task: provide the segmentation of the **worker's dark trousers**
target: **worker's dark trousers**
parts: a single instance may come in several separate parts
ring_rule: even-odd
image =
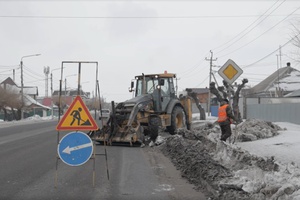
[[[221,131],[221,139],[222,141],[226,141],[227,138],[231,136],[232,133],[231,130],[230,124],[226,124],[224,125],[220,125]]]

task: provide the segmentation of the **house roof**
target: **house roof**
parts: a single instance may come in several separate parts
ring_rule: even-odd
[[[61,93],[62,96],[66,95],[67,96],[77,96],[77,92],[79,91],[75,90],[66,90],[68,91],[62,90]],[[90,97],[90,93],[89,92],[85,92],[82,90],[80,90],[81,97],[82,96],[86,96],[84,97],[88,98]],[[59,90],[55,90],[52,95],[53,96],[59,96]]]
[[[279,69],[273,73],[261,82],[255,86],[246,91],[247,95],[256,95],[273,92],[273,93],[277,91],[279,86],[281,92],[282,90],[285,94],[300,89],[300,71],[297,70],[293,68],[288,64],[287,66]]]
[[[46,106],[49,106],[49,108],[52,104],[52,98],[48,97],[46,97],[42,99],[42,104]]]
[[[21,87],[20,87],[9,77],[7,78],[3,81],[0,84],[3,88],[11,91],[16,93],[20,93],[21,91]],[[38,87],[34,86],[24,86],[23,88],[23,92],[24,94],[33,95],[38,95]]]
[[[298,90],[296,90],[284,96],[285,97],[300,97],[300,89]]]
[[[7,78],[3,81],[2,80],[1,85],[6,85],[6,84],[10,85],[14,85],[17,86],[15,82],[9,77]]]
[[[186,91],[190,90],[188,91],[193,92],[197,94],[206,94],[210,91],[209,90],[208,88],[186,88]]]
[[[47,106],[45,106],[40,103],[36,100],[34,99],[30,96],[25,94],[24,97],[24,102],[25,106],[30,106],[35,105],[35,106],[50,110],[51,108]]]

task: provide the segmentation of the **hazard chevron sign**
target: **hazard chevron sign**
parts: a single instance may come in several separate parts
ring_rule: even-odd
[[[77,96],[73,101],[72,103],[62,118],[59,122],[56,128],[56,130],[96,130],[99,128],[98,127],[95,121],[92,117],[89,111],[80,96]]]

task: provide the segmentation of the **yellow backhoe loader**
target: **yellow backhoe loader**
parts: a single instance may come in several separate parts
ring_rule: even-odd
[[[176,90],[177,86],[174,82],[176,78],[176,74],[164,72],[166,73],[135,76],[135,80],[131,82],[130,92],[134,92],[133,98],[120,103],[116,103],[112,102],[112,111],[109,119],[104,127],[98,131],[90,132],[89,134],[95,141],[104,142],[111,145],[114,143],[126,143],[132,145],[137,144],[144,145],[144,138],[148,135],[153,141],[158,136],[159,128],[162,128],[171,134],[175,134],[177,129],[182,128],[190,129],[192,118],[191,98],[186,96],[178,98],[176,94]]]

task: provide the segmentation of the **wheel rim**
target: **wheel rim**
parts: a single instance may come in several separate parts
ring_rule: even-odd
[[[182,114],[178,114],[176,117],[176,127],[178,128],[182,128],[183,126],[183,115]]]

